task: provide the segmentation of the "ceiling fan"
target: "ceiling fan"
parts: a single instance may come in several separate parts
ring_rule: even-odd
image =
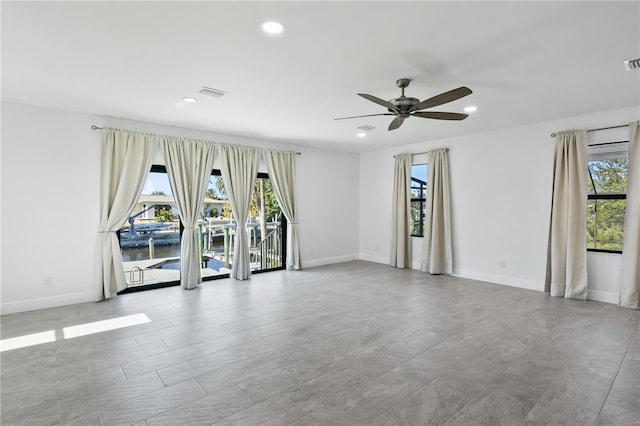
[[[396,85],[401,88],[402,92],[400,97],[386,101],[372,95],[359,93],[358,95],[370,101],[387,108],[388,113],[374,114],[337,118],[334,120],[339,120],[382,115],[396,116],[389,125],[389,131],[399,128],[406,118],[413,116],[417,117],[444,120],[462,120],[468,117],[468,114],[434,111],[420,111],[422,110],[444,104],[461,98],[473,93],[470,89],[464,86],[457,88],[422,101],[416,98],[405,96],[404,90],[409,84],[411,80],[406,78],[401,78],[396,81]]]

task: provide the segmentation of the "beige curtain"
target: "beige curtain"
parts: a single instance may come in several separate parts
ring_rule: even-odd
[[[257,173],[257,148],[227,145],[221,145],[218,150],[222,158],[221,172],[225,187],[236,223],[236,238],[233,262],[230,277],[239,280],[248,279],[251,274],[249,248],[249,241],[245,225],[249,215],[252,193]]]
[[[300,252],[298,240],[298,229],[296,201],[295,180],[295,153],[291,152],[275,151],[265,151],[264,155],[271,184],[277,200],[288,222],[287,229],[287,257],[286,262],[287,268],[297,270],[301,269],[300,256]]]
[[[624,232],[622,262],[622,275],[619,296],[619,306],[638,309],[640,305],[640,122],[630,123],[629,156],[628,185],[627,190],[626,212],[624,222]]]
[[[191,140],[183,138],[164,137],[164,154],[168,177],[184,229],[181,238],[180,267],[181,286],[186,289],[196,288],[202,282],[201,273],[201,254],[199,249],[197,223],[198,219],[201,215],[205,192],[211,175],[214,155],[214,146],[211,142]]]
[[[390,265],[399,268],[407,268],[411,266],[410,247],[410,211],[411,159],[411,154],[400,154],[395,156],[394,182],[392,204],[392,231],[390,261]]]
[[[567,131],[558,133],[556,137],[551,215],[547,260],[547,273],[544,290],[552,295],[574,299],[586,300],[587,296],[586,235],[587,188],[587,131]]]
[[[448,154],[446,148],[428,152],[427,157],[428,176],[427,183],[427,196],[425,214],[425,221],[423,244],[423,252],[421,264],[421,271],[433,274],[449,274],[453,273],[452,261],[451,223]]]
[[[95,300],[98,301],[112,297],[127,287],[119,244],[116,232],[122,227],[132,213],[149,173],[154,146],[154,137],[150,135],[109,128],[104,128],[101,161],[100,224],[98,239],[98,262]]]

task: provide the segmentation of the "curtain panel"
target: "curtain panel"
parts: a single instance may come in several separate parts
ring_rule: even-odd
[[[619,295],[619,306],[636,309],[640,308],[640,122],[636,121],[630,125],[628,182],[626,208],[624,223],[624,229],[621,279]]]
[[[184,228],[181,239],[180,265],[181,271],[181,286],[186,289],[196,288],[202,281],[200,264],[202,259],[198,242],[199,235],[196,227],[198,219],[201,215],[204,197],[212,171],[215,146],[210,142],[171,137],[165,137],[163,141],[165,163],[169,180],[181,220]]]
[[[395,158],[393,195],[392,202],[392,219],[391,242],[390,265],[399,268],[407,268],[411,266],[410,247],[410,202],[411,196],[410,192],[411,178],[411,154],[398,154]]]
[[[547,259],[547,271],[544,290],[554,296],[583,300],[587,298],[586,232],[587,212],[587,131],[566,131],[557,133],[555,148],[551,215]]]
[[[297,270],[301,269],[300,256],[300,251],[298,239],[298,227],[296,201],[295,178],[295,153],[291,152],[275,151],[263,151],[264,156],[273,191],[278,202],[288,222],[287,229],[287,255],[286,264],[288,269],[293,269]]]
[[[98,301],[110,298],[127,287],[122,261],[119,242],[116,233],[131,215],[145,183],[150,168],[155,142],[155,137],[151,135],[124,131],[118,129],[104,128],[103,133],[101,164],[100,219],[97,254],[98,261],[95,300]]]
[[[251,273],[249,249],[249,241],[245,225],[250,211],[251,197],[257,173],[258,152],[256,148],[243,146],[222,145],[218,147],[219,154],[222,158],[221,171],[225,187],[236,223],[236,236],[234,254],[230,277],[239,280],[248,279]]]
[[[427,157],[428,170],[427,189],[426,221],[424,229],[423,246],[423,252],[421,262],[421,271],[433,274],[449,274],[453,273],[452,262],[450,195],[448,153],[446,148],[428,152]]]

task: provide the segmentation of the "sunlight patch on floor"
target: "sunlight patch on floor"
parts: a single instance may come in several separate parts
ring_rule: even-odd
[[[64,339],[67,339],[113,330],[151,322],[151,320],[143,313],[115,318],[63,328]]]
[[[0,340],[0,352],[17,349],[25,347],[32,346],[45,343],[54,342],[56,338],[55,330],[51,330],[47,331]]]
[[[62,332],[65,339],[69,339],[112,330],[148,323],[151,321],[145,313],[130,315],[106,320],[82,324],[63,328]],[[48,330],[50,331],[41,332],[0,340],[0,352],[12,350],[56,341],[56,330]]]

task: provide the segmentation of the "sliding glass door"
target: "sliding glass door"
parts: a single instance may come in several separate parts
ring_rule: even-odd
[[[222,274],[228,274],[232,266],[237,232],[247,232],[250,245],[251,272],[259,272],[280,269],[284,269],[284,246],[286,227],[286,223],[272,190],[268,175],[260,173],[257,178],[252,197],[252,201],[249,220],[243,226],[239,227],[234,218],[228,201],[222,177],[218,172],[214,171],[205,195],[203,213],[201,225],[203,264],[203,279],[214,278]]]
[[[174,198],[171,191],[166,171],[163,166],[153,166],[145,185],[132,214],[126,223],[120,231],[120,243],[124,269],[128,287],[135,287],[151,285],[163,285],[179,282],[180,278],[180,250],[181,226]]]
[[[256,181],[252,202],[252,222],[248,224],[251,231],[251,247],[250,254],[252,262],[252,271],[257,272],[284,269],[286,257],[285,247],[286,237],[286,220],[275,197],[268,175],[260,173]]]
[[[247,232],[250,245],[251,270],[255,273],[285,268],[286,222],[275,197],[267,174],[260,173],[256,180],[248,222],[239,226],[235,221],[227,197],[222,177],[218,171],[213,170],[204,198],[201,216],[197,223],[199,250],[202,262],[202,276],[204,281],[228,276],[232,266],[237,232]],[[130,218],[120,231],[120,245],[128,287],[135,290],[179,284],[180,278],[180,245],[182,228],[174,197],[173,197],[165,167],[153,165],[142,193]]]

